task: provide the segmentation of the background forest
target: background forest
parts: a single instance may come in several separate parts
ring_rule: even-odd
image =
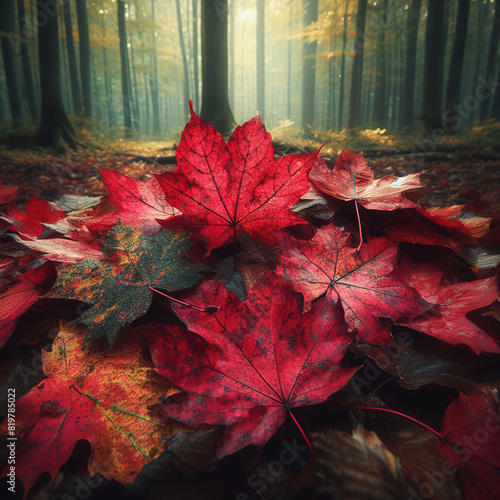
[[[463,132],[478,122],[500,118],[500,92],[494,93],[500,70],[497,56],[500,38],[500,0],[376,0],[313,0],[235,1],[71,0],[62,2],[57,21],[54,1],[5,0],[0,3],[3,64],[0,73],[0,120],[4,128],[39,122],[45,78],[50,92],[55,94],[60,73],[60,98],[67,115],[86,118],[85,125],[106,134],[119,134],[137,138],[177,138],[189,115],[188,100],[193,99],[195,109],[207,122],[216,123],[216,114],[224,113],[218,127],[225,133],[259,111],[267,128],[283,130],[289,138],[301,135],[325,140],[325,131],[336,132],[352,128],[369,129],[372,136],[383,136],[407,128],[439,134]],[[61,112],[46,107],[46,119],[53,126],[58,119],[63,130]],[[229,102],[212,111],[209,103],[221,99]],[[46,143],[57,141],[56,137],[45,137]],[[203,64],[207,67],[204,83]],[[58,100],[59,95],[45,98]]]
[[[0,0],[0,491],[22,500],[179,500],[402,500],[497,500],[500,496],[500,292],[500,0]]]

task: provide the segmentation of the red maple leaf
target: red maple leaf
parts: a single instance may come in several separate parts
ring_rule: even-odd
[[[104,257],[99,243],[93,236],[85,226],[81,229],[76,229],[66,237],[60,238],[34,239],[23,239],[14,234],[12,236],[17,242],[31,249],[42,253],[44,259],[63,263],[75,263],[88,258],[99,260]]]
[[[120,220],[125,225],[135,225],[145,234],[150,235],[160,232],[161,227],[157,220],[167,219],[179,213],[165,200],[165,195],[160,187],[157,179],[153,178],[145,183],[117,171],[100,168],[103,182],[109,194],[109,199],[116,208],[113,212],[104,214],[91,218],[84,222],[87,227],[98,230],[108,230]]]
[[[0,180],[0,205],[3,204],[12,202],[16,200],[18,192],[18,188],[16,187],[7,186],[3,185],[1,179]]]
[[[437,451],[450,462],[443,464],[442,469],[452,472],[458,467],[462,481],[466,500],[495,500],[500,498],[500,408],[498,402],[498,392],[488,391],[484,393],[466,395],[462,393],[449,405],[445,413],[441,432],[446,442],[438,444]]]
[[[317,162],[311,171],[309,177],[311,181],[320,191],[343,201],[350,201],[354,199],[358,221],[360,240],[358,251],[363,243],[361,223],[358,207],[358,202],[368,209],[390,211],[397,209],[416,207],[414,203],[401,195],[403,191],[422,187],[419,180],[420,174],[412,174],[402,177],[388,176],[375,180],[373,172],[361,154],[357,154],[345,149],[339,156],[333,171],[328,167],[324,161]]]
[[[67,215],[63,212],[58,210],[53,210],[46,201],[31,197],[25,207],[24,211],[13,203],[7,204],[7,215],[2,214],[1,218],[12,224],[11,229],[21,234],[35,238],[40,238],[44,231],[43,223],[54,223]]]
[[[20,439],[16,459],[16,477],[22,481],[26,495],[42,473],[49,472],[53,484],[61,466],[70,458],[77,440],[84,439],[92,443],[88,466],[90,475],[98,473],[110,480],[115,479],[125,484],[131,484],[144,466],[160,454],[166,429],[152,418],[152,414],[145,408],[154,402],[158,393],[172,392],[152,370],[151,362],[146,361],[142,355],[144,340],[140,335],[130,336],[125,341],[119,341],[111,351],[96,344],[86,348],[82,347],[83,335],[62,325],[50,352],[42,351],[41,357],[45,378],[26,395],[16,401],[16,435]],[[4,420],[0,433],[7,434],[7,422]],[[4,476],[9,469],[8,465],[3,472]]]
[[[397,245],[386,238],[373,238],[359,252],[347,243],[350,236],[332,224],[319,229],[314,237],[309,241],[298,240],[289,236],[283,236],[277,273],[291,280],[296,291],[302,293],[306,302],[306,306],[326,292],[328,301],[336,303],[340,301],[344,310],[345,319],[350,329],[358,331],[358,340],[372,344],[384,344],[390,340],[388,331],[379,321],[380,317],[394,319],[416,316],[426,310],[426,303],[415,290],[391,273],[397,265]]]
[[[180,210],[184,215],[161,224],[168,228],[176,228],[182,225],[193,232],[193,237],[203,240],[208,251],[223,245],[229,240],[235,241],[243,230],[257,240],[275,244],[276,232],[285,227],[305,223],[302,219],[289,210],[308,189],[307,172],[319,158],[318,153],[289,155],[275,161],[271,138],[258,116],[236,128],[226,145],[221,135],[210,125],[201,120],[194,112],[191,103],[191,119],[184,130],[176,153],[178,168],[173,172],[163,173],[157,177],[169,203]]]
[[[384,215],[386,234],[393,240],[399,242],[403,241],[423,245],[443,246],[451,248],[461,255],[463,246],[477,244],[477,239],[485,235],[491,222],[491,218],[478,217],[463,211],[463,205],[441,208],[434,208],[426,210],[419,207],[395,213]]]
[[[375,180],[373,172],[361,154],[357,154],[345,149],[339,156],[333,171],[328,167],[324,161],[317,162],[310,173],[310,180],[319,190],[338,199],[346,201],[355,200],[368,209],[377,210],[393,210],[403,208],[410,208],[416,206],[413,202],[402,196],[403,191],[420,188],[419,174],[411,174],[404,177],[387,176]]]
[[[499,296],[496,278],[488,278],[464,283],[446,284],[443,280],[444,273],[433,263],[415,263],[406,258],[396,273],[398,277],[417,290],[426,301],[435,305],[424,314],[398,323],[420,331],[454,345],[461,343],[467,345],[477,353],[484,352],[500,352],[496,341],[467,318],[466,313],[487,306],[496,300]]]
[[[244,304],[223,285],[214,281],[204,281],[189,299],[195,306],[203,308],[209,303],[221,307],[216,313],[209,315],[172,304],[173,309],[191,331],[175,326],[157,326],[147,332],[155,366],[170,382],[187,391],[170,397],[154,408],[173,418],[192,425],[207,424],[228,426],[218,451],[219,458],[232,453],[250,444],[260,447],[265,444],[295,407],[321,403],[331,394],[344,386],[356,369],[340,367],[340,362],[351,340],[343,321],[341,310],[321,300],[308,312],[301,314],[292,289],[269,273],[265,280],[253,285]]]
[[[5,287],[0,295],[0,348],[4,345],[10,337],[15,328],[19,317],[29,309],[38,299],[43,294],[45,289],[55,275],[55,271],[53,265],[47,262],[41,266],[27,271],[21,276]]]

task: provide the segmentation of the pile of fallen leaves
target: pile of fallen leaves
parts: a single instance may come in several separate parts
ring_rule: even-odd
[[[317,152],[275,158],[270,135],[257,117],[237,128],[228,142],[193,112],[176,152],[178,168],[143,182],[111,169],[100,168],[107,197],[64,196],[53,204],[34,197],[22,208],[15,204],[16,187],[0,185],[1,220],[0,267],[0,343],[3,423],[0,428],[6,443],[16,442],[14,454],[7,449],[3,486],[60,499],[74,491],[75,460],[82,456],[88,475],[83,484],[90,495],[119,481],[142,498],[155,498],[157,485],[168,485],[161,498],[213,498],[240,498],[497,498],[500,494],[500,410],[498,397],[499,239],[499,204],[488,202],[423,210],[418,204],[419,174],[376,179],[363,156],[344,150],[332,171]]]

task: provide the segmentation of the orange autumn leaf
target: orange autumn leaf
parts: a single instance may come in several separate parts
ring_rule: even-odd
[[[16,464],[16,477],[22,481],[26,495],[42,473],[47,472],[54,479],[62,465],[70,458],[77,440],[84,439],[90,441],[91,447],[88,469],[91,475],[100,474],[109,480],[114,479],[124,484],[130,485],[145,465],[161,454],[166,428],[146,409],[161,396],[175,392],[159,380],[151,365],[143,356],[143,339],[139,336],[129,336],[125,342],[117,342],[112,350],[94,344],[87,348],[82,348],[83,334],[62,324],[58,335],[54,341],[51,352],[42,351],[43,370],[46,378],[16,403],[16,427],[19,437]]]

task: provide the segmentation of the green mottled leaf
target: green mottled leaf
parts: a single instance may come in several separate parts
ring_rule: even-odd
[[[153,236],[145,236],[135,227],[117,224],[109,231],[104,249],[105,258],[98,262],[92,259],[86,259],[59,272],[57,281],[49,297],[54,298],[76,299],[94,305],[80,316],[79,321],[89,327],[86,341],[106,336],[112,346],[120,329],[146,313],[151,303],[153,293],[147,286],[159,288],[170,292],[190,287],[200,279],[199,271],[207,269],[204,265],[183,259],[182,255],[186,253],[189,246],[189,234],[181,231],[164,231]]]

